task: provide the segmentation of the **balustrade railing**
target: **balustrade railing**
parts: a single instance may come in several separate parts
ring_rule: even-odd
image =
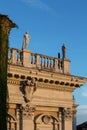
[[[35,67],[39,69],[45,69],[56,72],[65,73],[69,73],[69,63],[70,61],[65,59],[65,60],[62,58],[57,58],[44,55],[30,52],[30,51],[23,49],[25,50],[20,50],[12,48],[9,48],[8,51],[8,63],[10,64],[22,66],[27,67]],[[67,71],[64,71],[65,70]]]
[[[37,65],[37,64],[42,68],[43,68],[47,69],[45,68],[50,69],[54,69],[55,68],[55,64],[57,64],[58,69],[60,69],[61,70],[63,66],[62,59],[52,57],[40,54],[31,53],[30,56],[30,63],[33,65]],[[39,61],[37,60],[38,56],[39,54]],[[55,63],[56,62],[58,63]]]
[[[17,49],[11,48],[9,48],[8,51],[8,63],[11,64],[18,65],[22,65],[23,61],[23,60],[22,57],[23,59],[22,55],[22,51]]]

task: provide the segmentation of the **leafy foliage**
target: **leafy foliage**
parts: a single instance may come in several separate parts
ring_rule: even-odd
[[[7,130],[7,98],[8,94],[7,81],[7,69],[8,65],[7,67],[8,57],[8,41],[10,30],[11,28],[17,26],[5,15],[0,15],[0,129],[3,130]]]

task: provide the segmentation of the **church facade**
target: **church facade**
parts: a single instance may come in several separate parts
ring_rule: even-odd
[[[77,105],[73,96],[72,97],[72,92],[77,88],[83,85],[87,80],[87,78],[78,77],[78,76],[71,75],[70,70],[70,60],[66,58],[66,53],[65,46],[62,46],[62,53],[63,57],[60,57],[60,53],[57,58],[55,57],[48,56],[41,54],[34,53],[27,49],[28,48],[24,48],[21,50],[16,49],[12,48],[9,48],[8,53],[8,92],[9,96],[8,101],[9,106],[8,113],[8,130],[76,130],[76,111]]]

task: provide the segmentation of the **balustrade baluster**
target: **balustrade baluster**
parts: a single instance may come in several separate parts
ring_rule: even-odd
[[[34,64],[34,57],[32,53],[31,58],[32,56],[31,60],[31,64]]]
[[[16,50],[12,49],[12,63],[15,64],[16,64]]]
[[[61,61],[61,69],[63,69],[63,61]]]
[[[41,59],[40,55],[37,54],[36,57],[36,67],[40,67],[41,63]]]
[[[58,60],[58,69],[62,68],[61,67],[61,62],[62,61]]]
[[[50,58],[50,69],[52,66],[52,60]]]
[[[20,52],[16,52],[18,53],[17,56],[17,61],[20,62]]]
[[[44,56],[44,67],[46,67],[46,60]]]
[[[41,62],[41,68],[42,66],[42,57],[40,58]]]
[[[37,61],[36,56],[35,54],[34,56],[34,63],[35,65]]]
[[[49,67],[49,59],[47,57],[47,67]]]
[[[42,68],[44,65],[44,60],[42,56]]]
[[[32,61],[34,65],[34,53],[32,56]]]

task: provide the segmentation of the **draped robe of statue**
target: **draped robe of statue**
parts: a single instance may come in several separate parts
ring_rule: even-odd
[[[23,49],[28,49],[28,45],[30,38],[29,34],[28,33],[27,31],[24,35],[23,45]]]

